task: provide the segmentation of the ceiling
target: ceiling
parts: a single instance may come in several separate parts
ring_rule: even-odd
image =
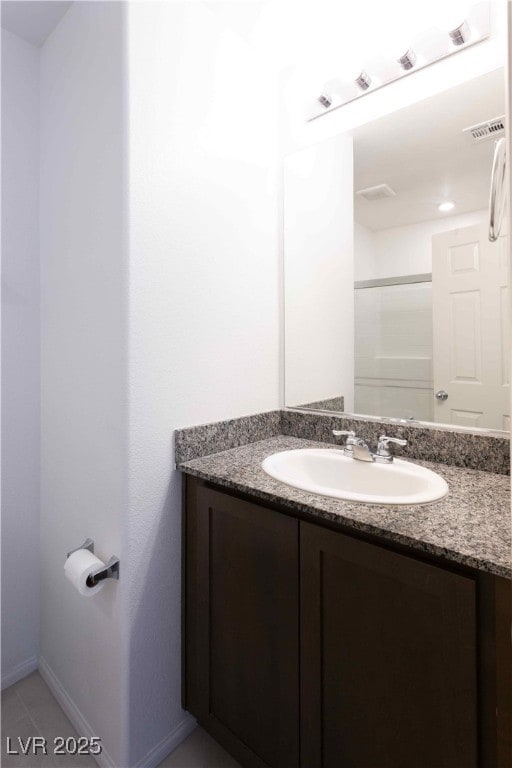
[[[463,129],[480,122],[504,115],[504,75],[501,69],[479,77],[354,130],[354,191],[386,183],[397,193],[395,197],[368,202],[357,195],[354,196],[354,216],[356,221],[372,230],[405,225],[433,219],[443,215],[438,212],[437,205],[448,198],[457,204],[448,216],[487,208],[488,203],[490,175],[494,148],[494,140],[473,143],[462,133]]]
[[[17,35],[34,46],[41,47],[48,36],[57,25],[72,4],[72,2],[64,2],[60,0],[1,0],[1,27]]]

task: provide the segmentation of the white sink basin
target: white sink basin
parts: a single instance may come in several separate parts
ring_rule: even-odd
[[[432,471],[413,463],[398,459],[389,464],[364,462],[345,456],[341,450],[329,449],[295,449],[274,454],[262,461],[262,467],[270,476],[289,485],[312,493],[370,504],[391,505],[402,505],[423,504],[440,499],[448,493],[448,485],[442,477]]]

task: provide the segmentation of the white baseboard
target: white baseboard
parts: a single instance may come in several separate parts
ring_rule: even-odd
[[[90,738],[97,735],[93,730],[88,722],[64,688],[55,674],[43,657],[40,657],[39,664],[39,672],[48,686],[61,707],[77,731],[79,735]],[[100,768],[121,768],[120,766],[116,766],[110,755],[103,746],[102,754],[93,756]]]
[[[96,736],[88,722],[64,688],[53,671],[42,656],[39,661],[39,669],[40,673],[67,716],[81,736],[89,737]],[[184,718],[172,732],[146,754],[137,764],[134,768],[156,768],[165,757],[177,747],[196,727],[196,720],[190,715],[186,714]],[[128,768],[128,766],[116,766],[112,758],[104,748],[102,754],[93,756],[101,768]]]
[[[156,768],[170,753],[176,749],[183,740],[195,729],[197,724],[195,719],[190,715],[186,714],[183,720],[158,744],[152,749],[136,764],[135,768]]]
[[[34,656],[26,660],[7,672],[2,672],[1,679],[1,689],[3,690],[19,681],[34,671],[38,669],[38,657]]]

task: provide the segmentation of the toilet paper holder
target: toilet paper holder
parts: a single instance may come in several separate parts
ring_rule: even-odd
[[[119,580],[119,567],[120,561],[116,556],[112,556],[105,566],[89,574],[86,581],[87,586],[92,588],[102,581],[110,578]],[[94,553],[94,541],[88,537],[82,545],[72,550],[67,553],[67,558],[76,551],[82,549],[86,549],[93,553]]]

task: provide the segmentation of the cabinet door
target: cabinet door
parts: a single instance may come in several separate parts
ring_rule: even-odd
[[[475,583],[473,579],[307,523],[301,523],[301,765],[305,768],[477,768],[477,683]]]
[[[297,768],[299,747],[298,554],[299,521],[276,512],[220,493],[188,479],[185,521],[186,528],[185,705],[206,729],[245,766],[269,766],[273,768]]]

